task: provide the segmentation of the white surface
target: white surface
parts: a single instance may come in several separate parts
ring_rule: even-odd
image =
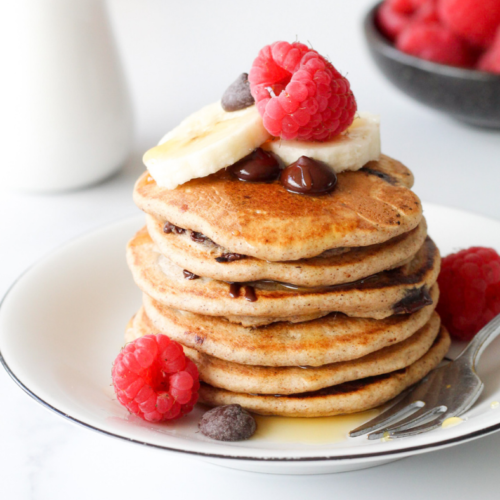
[[[4,293],[19,274],[47,252],[76,235],[137,212],[130,195],[134,179],[141,173],[140,154],[187,114],[216,99],[238,73],[247,69],[260,46],[280,38],[310,40],[318,50],[328,53],[336,66],[348,75],[361,109],[381,114],[383,150],[408,164],[416,173],[416,191],[424,200],[467,209],[498,218],[500,213],[500,168],[500,133],[474,129],[452,121],[407,99],[382,78],[366,54],[360,26],[361,16],[371,2],[363,0],[313,0],[305,3],[277,0],[270,2],[258,0],[237,7],[230,0],[171,2],[160,0],[111,0],[113,19],[135,102],[138,137],[135,157],[119,175],[92,189],[53,197],[21,195],[0,191],[1,256],[0,267],[0,294]],[[375,469],[332,476],[302,477],[257,475],[218,468],[183,456],[162,453],[110,439],[78,428],[47,412],[21,392],[4,373],[0,371],[0,498],[19,500],[106,499],[149,498],[183,493],[184,498],[226,499],[285,498],[351,499],[368,498],[374,500],[451,498],[468,500],[480,494],[483,499],[498,498],[497,474],[500,455],[500,433],[456,448],[407,459]],[[0,93],[0,104],[10,96]],[[5,16],[0,16],[0,22],[9,22]],[[1,169],[14,167],[3,163]]]
[[[217,458],[219,463],[235,469],[288,474],[341,472],[369,467],[380,463],[450,445],[452,440],[465,440],[500,426],[500,412],[490,406],[500,400],[500,371],[497,361],[500,356],[500,340],[489,347],[481,363],[479,374],[486,388],[473,409],[462,416],[463,424],[447,429],[441,429],[407,439],[387,441],[368,441],[365,436],[355,439],[344,439],[314,443],[275,440],[272,435],[234,443],[212,441],[199,433],[198,426],[203,410],[199,408],[185,418],[171,425],[152,425],[132,416],[118,404],[110,384],[110,366],[123,344],[124,323],[137,311],[141,302],[141,294],[131,278],[122,256],[127,241],[144,223],[143,215],[139,215],[100,229],[71,242],[38,263],[17,281],[5,299],[0,310],[0,351],[13,376],[31,393],[53,409],[77,422],[111,435],[165,449],[174,449]],[[428,204],[424,209],[437,244],[446,254],[454,247],[466,247],[476,244],[500,248],[500,223],[486,218]]]

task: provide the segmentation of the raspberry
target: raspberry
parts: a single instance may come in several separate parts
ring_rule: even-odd
[[[451,30],[472,44],[482,48],[487,49],[492,43],[494,39],[496,30],[500,25],[500,0],[440,0],[439,5],[439,13],[442,20]]]
[[[433,22],[438,20],[436,4],[436,0],[386,0],[379,9],[377,13],[377,22],[382,32],[390,39],[394,41],[402,31],[415,21],[420,21]]]
[[[389,2],[384,2],[378,10],[377,13],[377,22],[380,29],[390,40],[394,41],[397,37],[411,22],[411,17],[406,13],[399,12],[393,9]]]
[[[493,44],[481,57],[478,63],[478,69],[494,73],[500,74],[500,26]]]
[[[430,23],[425,22],[415,22],[409,25],[397,38],[396,47],[403,52],[420,58],[439,63],[448,65],[464,67],[471,67],[474,62],[474,53],[467,44],[448,29],[436,23]]]
[[[286,42],[278,41],[261,49],[249,74],[250,88],[265,127],[272,135],[287,139],[325,141],[342,132],[352,123],[357,108],[355,99],[351,91],[349,82],[326,60],[319,54],[305,45],[297,42],[290,44]]]
[[[438,279],[441,295],[437,308],[443,323],[453,336],[461,340],[469,340],[487,323],[495,316],[500,313],[500,257],[494,249],[480,247],[473,247],[450,255],[443,259],[441,271]]]
[[[162,334],[143,336],[126,345],[115,360],[112,371],[112,378],[115,392],[120,403],[132,413],[137,415],[147,421],[156,422],[164,421],[178,418],[190,412],[198,398],[199,381],[197,368],[192,361],[186,358],[181,345]]]

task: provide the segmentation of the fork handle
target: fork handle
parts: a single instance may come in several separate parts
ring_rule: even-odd
[[[470,362],[470,366],[474,369],[476,364],[479,360],[480,357],[486,348],[500,333],[500,314],[499,314],[480,330],[468,345],[455,360],[461,359]]]

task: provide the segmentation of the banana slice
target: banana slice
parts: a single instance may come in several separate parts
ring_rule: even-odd
[[[145,153],[143,160],[150,174],[159,186],[172,189],[192,179],[207,176],[233,164],[253,151],[271,137],[262,124],[262,119],[257,110],[255,105],[235,112],[227,112],[222,109],[220,102],[216,102],[201,109],[184,120],[174,129],[164,136],[158,145]]]
[[[307,156],[323,162],[330,166],[337,173],[347,170],[358,170],[368,162],[374,160],[378,160],[381,153],[380,134],[380,120],[378,116],[367,113],[359,113],[351,125],[344,134],[338,136],[327,142],[312,142],[276,140],[267,143],[262,147],[276,154],[288,165],[296,161],[302,156]]]

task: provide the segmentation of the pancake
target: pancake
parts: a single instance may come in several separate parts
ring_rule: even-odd
[[[423,244],[427,231],[425,219],[413,230],[380,244],[361,247],[338,249],[341,253],[330,250],[315,258],[284,262],[273,262],[249,257],[229,262],[219,262],[228,251],[208,241],[193,241],[190,232],[165,234],[163,230],[164,223],[148,215],[146,219],[148,232],[162,254],[177,265],[197,275],[230,282],[242,282],[262,280],[282,280],[285,276],[288,283],[303,286],[317,286],[337,284],[355,281],[380,272],[398,267],[413,256]]]
[[[205,354],[229,361],[242,364],[268,366],[320,366],[359,358],[409,338],[429,321],[439,298],[437,283],[430,291],[433,304],[412,314],[396,315],[380,320],[354,318],[334,313],[322,318],[309,322],[293,324],[282,322],[259,328],[249,328],[233,324],[220,317],[205,316],[172,309],[157,302],[147,295],[143,296],[143,306],[147,315],[158,332],[165,334],[184,345]]]
[[[233,316],[282,317],[338,311],[354,317],[367,317],[382,319],[395,313],[410,312],[428,303],[428,290],[435,282],[439,273],[440,257],[435,244],[428,237],[411,262],[392,271],[386,271],[357,282],[322,288],[302,288],[296,289],[274,282],[253,282],[257,301],[246,300],[253,289],[248,287],[236,298],[231,298],[230,292],[233,287],[225,282],[204,278],[190,280],[185,278],[183,270],[158,252],[146,229],[141,229],[129,243],[127,249],[127,260],[135,281],[141,290],[163,304],[173,308],[202,314],[218,316]]]
[[[450,343],[450,338],[446,328],[442,327],[435,342],[427,353],[408,367],[386,374],[362,379],[315,391],[291,395],[268,395],[237,393],[214,387],[202,382],[199,393],[199,402],[212,406],[218,406],[230,404],[239,404],[249,411],[264,415],[275,415],[291,417],[317,417],[351,413],[363,411],[374,408],[394,398],[403,391],[423,378],[440,363],[448,350]]]
[[[404,368],[420,359],[431,347],[440,329],[440,317],[434,312],[428,323],[406,340],[392,345],[355,360],[330,364],[319,367],[274,367],[245,365],[227,361],[202,353],[188,347],[184,347],[185,354],[197,365],[201,380],[213,386],[235,392],[267,394],[292,394],[313,391],[355,380],[387,373]],[[157,333],[157,330],[142,308],[135,317],[126,334],[126,341],[129,342],[144,335]]]
[[[238,181],[227,169],[203,178],[194,179],[172,190],[159,187],[147,172],[140,177],[134,188],[134,201],[142,210],[160,220],[169,222],[179,227],[201,233],[229,251],[255,257],[259,259],[278,262],[315,257],[332,248],[368,246],[381,243],[412,230],[420,223],[422,212],[420,200],[410,189],[414,179],[411,172],[400,163],[383,155],[379,161],[370,162],[360,170],[339,173],[337,187],[330,193],[319,196],[306,196],[290,193],[277,181],[269,183],[254,183]]]

